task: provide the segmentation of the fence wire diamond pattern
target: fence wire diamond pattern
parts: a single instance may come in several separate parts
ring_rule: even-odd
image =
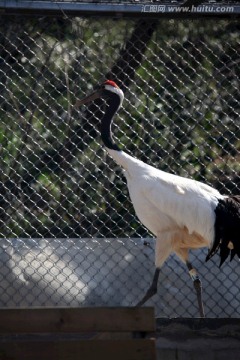
[[[113,78],[125,92],[125,102],[116,119],[113,130],[123,149],[148,163],[167,171],[209,183],[224,193],[240,193],[239,162],[240,156],[239,89],[239,25],[233,21],[163,20],[122,20],[70,18],[40,18],[32,19],[19,17],[11,20],[3,19],[0,23],[0,92],[1,112],[0,183],[1,263],[0,306],[61,305],[135,305],[151,280],[154,261],[154,241],[151,234],[140,224],[134,213],[121,169],[107,155],[101,144],[98,128],[99,120],[105,107],[101,101],[79,111],[73,110],[71,106],[77,98],[86,94],[96,85],[107,78]],[[205,250],[192,253],[193,261],[204,279],[205,295],[208,316],[239,316],[239,271],[236,260],[219,270],[214,262],[204,265]],[[193,316],[197,314],[194,297],[185,268],[172,256],[163,268],[162,287],[152,303],[162,316]]]

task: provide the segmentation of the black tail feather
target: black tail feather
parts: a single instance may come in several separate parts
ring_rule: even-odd
[[[230,254],[230,260],[231,262],[236,254],[240,259],[240,196],[231,196],[220,200],[215,210],[216,215],[215,228],[215,238],[214,243],[207,256],[205,261],[207,261],[215,254],[216,254],[220,248],[220,266],[223,264]]]
[[[224,262],[227,258],[229,256],[230,250],[228,247],[224,246],[220,246],[220,263],[219,267],[221,267]]]
[[[212,257],[213,256],[216,254],[220,246],[220,243],[216,241],[215,241],[211,249],[210,249],[208,254],[206,258],[206,261],[210,260]]]

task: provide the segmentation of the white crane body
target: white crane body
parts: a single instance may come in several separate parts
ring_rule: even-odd
[[[107,149],[109,153],[116,162],[123,167],[128,187],[130,197],[139,220],[156,236],[157,240],[155,256],[155,265],[160,268],[171,252],[175,252],[183,260],[181,249],[194,249],[202,247],[212,247],[215,233],[214,225],[216,216],[214,211],[218,203],[218,199],[225,198],[218,191],[211,187],[200,182],[191,179],[185,178],[159,170],[133,157],[122,151]],[[167,241],[169,252],[165,253],[163,250]]]

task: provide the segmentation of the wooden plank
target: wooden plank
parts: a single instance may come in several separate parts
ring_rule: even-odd
[[[155,341],[148,339],[138,339],[134,340],[107,340],[81,341],[77,342],[73,341],[53,342],[45,342],[41,341],[37,342],[20,342],[16,341],[12,344],[0,342],[0,359],[29,360],[80,360],[78,359],[87,360],[94,360],[98,359],[111,360],[155,360],[156,356]]]
[[[151,332],[155,331],[154,308],[130,308],[126,307],[118,308],[94,308],[49,308],[5,309],[0,309],[0,334],[29,333],[60,333],[99,332],[103,331],[108,332],[136,331],[147,332]]]

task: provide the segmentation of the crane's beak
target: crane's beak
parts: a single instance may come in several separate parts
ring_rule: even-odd
[[[102,93],[102,91],[101,90],[97,90],[95,91],[86,97],[82,99],[77,100],[74,106],[74,107],[78,107],[84,104],[86,104],[100,97],[101,97]]]

